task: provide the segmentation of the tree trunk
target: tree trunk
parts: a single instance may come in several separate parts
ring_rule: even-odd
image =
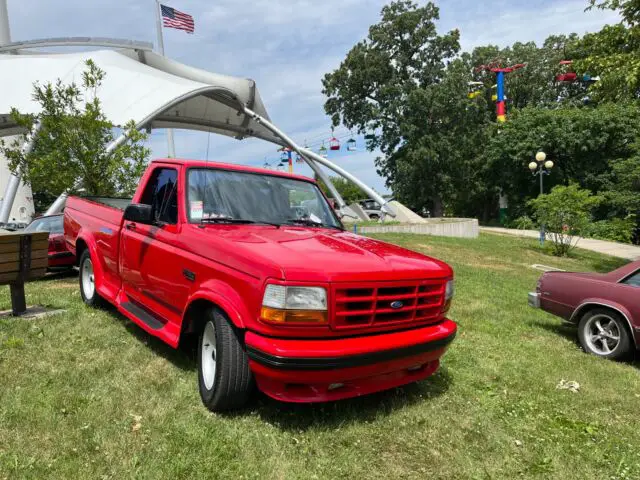
[[[443,205],[442,200],[440,196],[436,196],[432,198],[433,207],[431,213],[432,218],[433,217],[442,217],[443,215]]]

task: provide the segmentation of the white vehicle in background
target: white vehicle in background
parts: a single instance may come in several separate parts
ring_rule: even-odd
[[[382,214],[381,207],[379,203],[372,199],[366,199],[358,202],[358,203],[371,220],[376,220],[380,219]]]

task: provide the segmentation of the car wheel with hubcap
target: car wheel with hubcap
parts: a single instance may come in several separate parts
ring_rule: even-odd
[[[105,301],[99,295],[96,290],[95,283],[95,279],[93,263],[88,249],[85,249],[81,256],[79,264],[79,280],[81,297],[85,304],[94,307],[100,307],[105,305]]]
[[[201,330],[198,345],[198,381],[201,398],[206,407],[212,411],[222,411],[240,408],[246,404],[253,387],[253,379],[246,353],[227,317],[220,311],[216,309],[210,309],[206,314],[205,324]]]
[[[578,337],[583,349],[587,352],[600,357],[611,359],[621,359],[626,357],[632,352],[632,341],[625,321],[620,314],[612,310],[604,308],[594,308],[583,315],[578,326]]]

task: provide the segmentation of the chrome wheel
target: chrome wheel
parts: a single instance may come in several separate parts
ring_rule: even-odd
[[[84,297],[89,300],[93,298],[95,291],[95,284],[94,273],[91,259],[87,258],[83,263],[81,272],[82,280],[82,286]]]
[[[597,314],[590,317],[584,326],[584,337],[588,347],[594,353],[605,356],[610,354],[616,350],[620,344],[621,334],[618,324],[613,318],[605,314]]]
[[[208,321],[205,326],[202,337],[201,354],[201,363],[202,375],[205,386],[208,390],[212,389],[215,381],[217,361],[216,354],[216,334],[213,322]]]

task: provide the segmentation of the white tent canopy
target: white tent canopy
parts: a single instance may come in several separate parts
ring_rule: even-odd
[[[265,119],[269,117],[253,80],[215,74],[183,65],[149,51],[125,51],[100,50],[80,53],[50,54],[0,55],[0,93],[0,136],[15,134],[16,130],[8,114],[13,106],[23,113],[39,114],[39,106],[32,98],[33,82],[44,84],[60,79],[65,83],[75,82],[81,84],[86,60],[91,59],[107,74],[98,93],[106,116],[113,124],[121,126],[132,119],[139,127],[160,128],[183,128],[210,131],[239,138],[254,136],[277,143],[282,142],[264,127],[240,112],[245,105]]]
[[[0,46],[0,137],[22,133],[10,116],[11,107],[23,113],[40,114],[40,105],[32,99],[33,83],[55,83],[59,79],[66,84],[73,82],[81,86],[86,61],[90,59],[107,74],[97,92],[106,116],[115,126],[123,126],[132,119],[138,128],[178,128],[211,132],[238,138],[255,137],[290,148],[300,154],[315,173],[324,181],[341,208],[348,208],[327,175],[317,164],[325,166],[354,183],[383,206],[383,210],[395,215],[379,194],[345,170],[310,150],[301,148],[272,123],[253,80],[212,73],[184,65],[152,52],[149,45],[113,39],[85,39],[70,38],[21,42]],[[117,50],[96,50],[77,53],[25,53],[24,48],[41,47],[49,45],[101,45],[121,48]],[[15,177],[6,189],[14,191],[6,196],[12,203],[19,180]],[[47,212],[52,213],[64,204],[64,194]],[[0,220],[7,215],[11,205],[1,205]],[[123,135],[107,149],[109,150],[125,139]]]

